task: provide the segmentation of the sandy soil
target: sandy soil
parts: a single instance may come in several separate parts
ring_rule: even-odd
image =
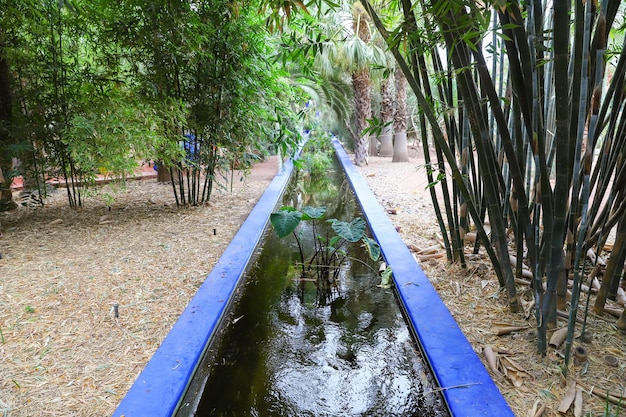
[[[0,269],[0,412],[4,416],[109,416],[200,285],[277,171],[276,158],[255,166],[250,176],[241,180],[238,172],[232,189],[217,189],[209,206],[179,209],[174,204],[170,186],[150,180],[129,183],[126,190],[119,190],[110,211],[97,195],[88,199],[83,210],[68,210],[62,191],[52,196],[45,209],[27,209],[1,214]],[[573,367],[568,381],[560,374],[560,349],[552,348],[547,358],[536,356],[532,318],[508,314],[506,300],[484,256],[475,256],[466,270],[447,263],[437,239],[437,227],[420,160],[414,157],[409,163],[392,164],[389,158],[371,157],[369,165],[359,168],[383,206],[390,209],[390,216],[406,243],[416,250],[416,257],[481,358],[484,350],[496,353],[493,377],[517,416],[547,415],[574,415],[573,408],[566,414],[556,412],[573,376],[579,383],[584,411],[599,416],[607,402],[591,392],[622,394],[626,361],[623,336],[615,334],[609,317],[595,317],[591,319],[593,342],[586,346],[590,357],[587,364]],[[493,329],[499,321],[520,326],[521,330],[497,337]],[[603,358],[608,355],[618,358],[617,367],[606,365]],[[119,319],[114,317],[114,305],[118,305]],[[431,250],[430,257],[418,251]],[[543,414],[533,413],[543,407]]]

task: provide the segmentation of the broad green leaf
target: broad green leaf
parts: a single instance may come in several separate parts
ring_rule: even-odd
[[[381,252],[379,244],[373,239],[370,238],[366,236],[363,236],[363,241],[370,257],[373,261],[378,261],[381,255]]]
[[[329,242],[329,246],[334,247],[335,247],[336,243],[341,239],[341,236],[336,235],[332,237]]]
[[[358,217],[354,219],[349,223],[337,220],[336,219],[332,221],[332,227],[335,232],[345,240],[353,243],[358,241],[362,238],[365,233],[366,224],[363,218]]]
[[[302,209],[303,214],[302,216],[302,220],[310,220],[319,219],[324,215],[326,211],[326,207],[313,207],[307,206]]]
[[[279,238],[283,238],[293,232],[301,221],[302,215],[299,211],[290,211],[281,209],[280,211],[271,213],[270,220]]]

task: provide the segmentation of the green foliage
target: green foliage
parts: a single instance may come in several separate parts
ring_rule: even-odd
[[[277,234],[281,239],[293,233],[299,224],[303,217],[303,213],[299,212],[294,207],[283,206],[280,211],[271,213],[270,220]]]
[[[313,220],[322,218],[326,211],[326,207],[313,207],[307,206],[302,209],[302,214],[301,219],[304,220]]]
[[[615,407],[612,406],[609,400],[609,393],[607,390],[606,394],[605,407],[603,412],[602,417],[619,417],[621,414],[622,409],[621,402],[622,397],[619,397],[619,400]]]
[[[190,181],[176,181],[180,192],[174,196],[183,205],[209,198],[216,172],[249,167],[258,157],[280,149],[286,156],[300,143],[297,124],[298,117],[291,104],[301,98],[292,87],[285,72],[265,57],[273,55],[277,44],[266,31],[263,20],[254,10],[226,0],[189,2],[138,0],[121,0],[114,5],[106,0],[62,2],[26,0],[22,2],[10,1],[0,18],[4,32],[0,36],[0,53],[7,60],[9,76],[1,79],[0,92],[8,91],[8,97],[2,97],[2,104],[10,103],[12,116],[0,116],[0,166],[8,178],[21,173],[39,183],[51,176],[64,177],[71,185],[70,205],[81,205],[81,187],[92,183],[98,170],[123,177],[143,159],[152,159],[169,168],[174,168]],[[195,135],[195,158],[188,158],[181,146],[186,132]],[[11,172],[10,162],[14,156],[22,161],[20,172]]]
[[[391,288],[392,284],[392,274],[393,272],[391,267],[387,267],[381,274],[381,282],[378,286],[382,288],[385,289]]]
[[[132,97],[116,96],[112,90],[107,96],[99,97],[99,101],[92,101],[93,106],[81,114],[74,116],[63,132],[63,142],[76,166],[84,174],[83,178],[93,179],[98,172],[117,177],[124,178],[136,168],[140,160],[151,159],[157,152],[178,161],[184,156],[180,147],[171,145],[163,130],[161,121],[153,108],[142,103],[132,103]]]
[[[326,207],[314,207],[306,206],[300,212],[291,206],[283,206],[279,211],[271,213],[270,220],[273,227],[279,237],[283,238],[291,234],[295,234],[295,231],[302,221],[312,221],[321,219],[326,211]],[[359,217],[348,222],[332,219],[327,220],[332,229],[341,240],[336,240],[340,244],[334,247],[335,251],[343,241],[353,243],[366,238],[366,225],[365,220]],[[378,254],[377,258],[371,257],[374,261],[378,260],[380,255],[380,249],[378,252],[370,251],[370,255]],[[378,245],[371,239],[363,242],[370,246]],[[315,235],[315,239],[322,239],[320,235]],[[331,241],[327,237],[324,241]]]
[[[375,260],[379,260],[381,257],[381,252],[380,247],[377,242],[373,239],[366,236],[365,235],[362,239],[362,240],[370,258],[371,259]]]
[[[353,243],[357,242],[362,239],[365,235],[365,231],[366,225],[365,220],[359,217],[354,219],[350,222],[346,222],[335,219],[330,220],[331,226],[333,230],[337,233],[337,235],[349,242]]]
[[[297,166],[301,169],[309,172],[312,176],[319,175],[323,176],[327,174],[328,170],[332,169],[333,165],[334,152],[328,132],[321,132],[318,130],[312,130],[309,134],[309,139],[305,145],[304,151],[300,157],[296,162]]]
[[[300,255],[302,278],[311,273],[315,273],[317,285],[321,288],[329,288],[333,286],[337,277],[341,265],[349,258],[346,251],[346,246],[351,243],[362,242],[371,260],[378,262],[381,258],[381,251],[377,242],[366,235],[366,223],[363,218],[357,217],[348,222],[335,219],[326,220],[335,234],[321,234],[315,222],[322,219],[326,211],[326,207],[314,207],[306,206],[300,211],[291,206],[283,206],[279,211],[271,213],[270,221],[279,238],[284,238],[291,234],[295,237]],[[313,241],[313,254],[309,257],[305,256],[303,229],[297,230],[304,222],[311,222],[309,239]],[[387,268],[382,276],[381,287],[388,288],[390,284],[391,268]]]
[[[364,135],[372,135],[377,137],[381,135],[384,128],[392,125],[394,121],[385,122],[382,120],[375,117],[370,118],[366,120],[369,126],[365,128],[362,133]]]

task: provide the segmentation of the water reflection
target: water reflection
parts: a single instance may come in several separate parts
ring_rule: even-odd
[[[374,287],[376,277],[358,277],[370,282],[373,287],[358,294],[360,302],[350,302],[351,298],[343,299],[343,305],[320,308],[310,308],[301,304],[297,297],[287,296],[282,299],[279,308],[282,313],[277,313],[272,321],[276,331],[267,347],[267,368],[270,388],[264,401],[272,415],[314,416],[331,415],[373,415],[398,416],[417,415],[419,408],[418,400],[423,388],[421,366],[416,366],[416,356],[409,332],[399,311],[390,307],[396,302],[391,294],[382,294]],[[374,307],[374,312],[362,307],[368,304]],[[281,320],[287,313],[292,320]],[[370,291],[374,291],[375,297],[371,297]]]
[[[196,404],[194,398],[186,398],[178,415],[223,416],[434,416],[448,415],[438,394],[433,393],[429,378],[392,292],[376,287],[380,280],[377,274],[358,262],[349,262],[343,265],[339,275],[337,295],[326,305],[318,305],[315,283],[298,281],[298,251],[291,238],[279,240],[271,230],[266,235],[262,250],[231,315],[231,324],[209,353],[196,378],[208,380]],[[327,205],[330,218],[351,219],[358,215],[356,203],[338,170],[330,179],[341,186],[321,185],[309,177],[290,186],[283,203],[297,207],[312,202],[306,195],[310,187],[324,192],[316,192],[314,205]],[[350,256],[365,262],[368,254],[357,244],[350,247]]]

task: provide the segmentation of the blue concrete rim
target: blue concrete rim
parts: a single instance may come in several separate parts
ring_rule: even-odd
[[[406,316],[427,361],[437,381],[452,417],[496,416],[500,417],[515,416],[489,374],[428,279],[422,271],[362,176],[353,164],[339,141],[333,137],[333,143],[338,159],[353,190],[372,233],[379,244],[386,262],[392,267],[395,289]]]
[[[293,169],[293,161],[285,162],[241,227],[213,269],[187,306],[168,334],[113,413],[113,417],[170,417],[176,412],[192,378],[201,361],[210,341],[217,329],[259,243],[262,238],[272,212],[281,198],[288,183]]]

